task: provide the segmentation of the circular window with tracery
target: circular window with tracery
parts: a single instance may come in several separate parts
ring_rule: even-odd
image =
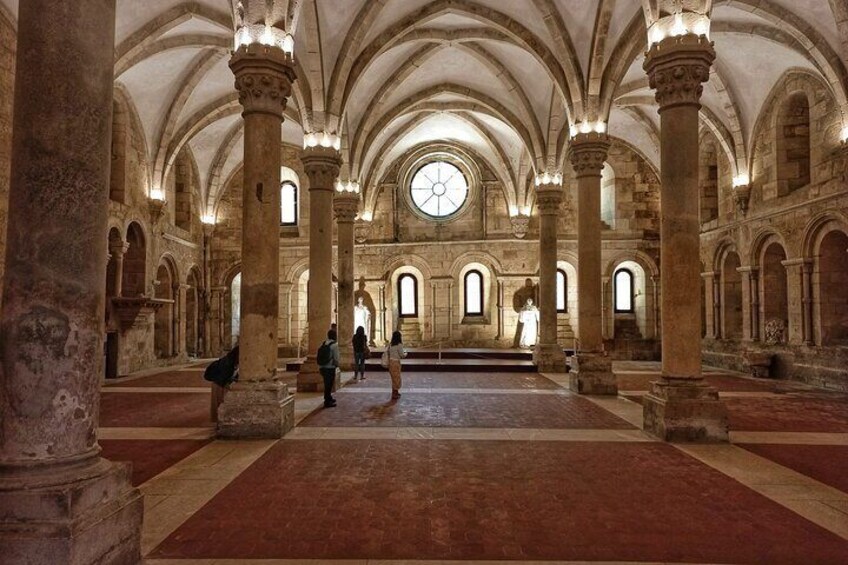
[[[445,218],[457,213],[468,198],[469,189],[467,179],[461,170],[455,165],[446,161],[432,161],[419,168],[412,177],[410,191],[413,203],[422,213],[435,218]]]

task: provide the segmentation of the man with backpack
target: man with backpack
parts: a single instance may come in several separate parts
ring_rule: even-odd
[[[239,352],[239,345],[237,344],[232,350],[223,357],[211,363],[204,371],[204,379],[212,383],[212,390],[210,410],[212,421],[217,421],[218,408],[223,401],[225,393],[231,384],[238,380]]]
[[[332,396],[332,392],[336,377],[336,373],[340,362],[340,355],[337,340],[337,332],[332,329],[327,332],[327,338],[318,349],[316,359],[321,374],[323,378],[324,388],[324,408],[336,407],[336,401]]]

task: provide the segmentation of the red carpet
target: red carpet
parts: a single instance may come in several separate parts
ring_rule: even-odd
[[[731,430],[743,431],[831,432],[842,433],[848,432],[848,402],[832,395],[829,399],[806,394],[789,396],[778,398],[724,398],[728,411]]]
[[[397,403],[389,402],[390,389],[380,393],[344,393],[344,389],[336,395],[339,405],[331,410],[319,409],[302,422],[300,426],[347,426],[454,427],[568,429],[634,429],[631,425],[585,399],[569,393],[553,395],[484,394],[455,394],[406,392]]]
[[[210,419],[210,405],[211,399],[209,393],[101,393],[100,427],[200,427],[213,425]]]
[[[102,457],[114,461],[127,461],[132,463],[132,481],[134,486],[140,485],[167,469],[207,444],[210,440],[100,440],[99,443],[102,448]]]
[[[326,441],[284,441],[276,445],[153,551],[152,558],[472,559],[591,560],[793,564],[806,563],[844,563],[848,550],[847,542],[664,444],[451,441]]]
[[[848,493],[848,446],[826,445],[793,445],[771,444],[745,444],[740,446],[754,453],[842,491]]]

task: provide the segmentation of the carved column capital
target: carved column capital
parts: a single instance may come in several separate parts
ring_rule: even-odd
[[[108,249],[111,257],[117,259],[121,259],[128,250],[130,245],[129,242],[120,241],[118,242],[110,243]]]
[[[277,47],[258,44],[241,45],[233,54],[229,63],[230,68],[235,76],[235,87],[239,94],[239,101],[243,108],[243,115],[258,113],[270,114],[282,118],[289,97],[292,91],[292,85],[296,77],[292,58]]]
[[[751,191],[751,187],[748,183],[747,185],[740,185],[734,186],[732,190],[735,203],[737,208],[742,215],[747,215]]]
[[[591,132],[578,134],[570,141],[568,156],[578,178],[586,176],[600,177],[605,162],[607,158],[610,145],[609,137],[605,134]]]
[[[541,184],[536,187],[537,195],[537,206],[541,215],[557,215],[563,198],[563,191],[561,186],[552,183],[548,184]]]
[[[643,68],[648,74],[650,87],[656,91],[656,98],[661,112],[665,109],[682,105],[691,105],[700,107],[700,100],[703,89],[702,83],[709,80],[710,67],[716,55],[712,43],[706,37],[689,34],[673,37],[668,37],[653,45],[647,52]]]
[[[354,192],[336,192],[333,201],[333,206],[336,219],[338,223],[352,223],[355,221],[359,205],[359,194]]]
[[[317,146],[304,149],[301,154],[301,161],[303,165],[310,182],[310,191],[317,190],[334,191],[334,186],[342,164],[342,160],[338,151],[330,147]]]
[[[525,215],[517,215],[510,218],[513,235],[519,239],[523,239],[526,235],[529,228],[530,217]]]

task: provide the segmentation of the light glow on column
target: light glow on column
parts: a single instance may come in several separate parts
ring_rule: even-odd
[[[750,177],[746,174],[741,174],[734,177],[732,181],[732,187],[747,186],[750,182]]]
[[[562,186],[563,180],[562,173],[558,171],[553,172],[545,171],[542,173],[537,173],[535,177],[535,185],[539,186],[543,184],[553,184],[558,186]]]
[[[373,219],[373,214],[372,212],[368,210],[363,210],[360,215],[360,219],[366,222],[371,222]]]
[[[254,24],[241,26],[235,33],[234,46],[235,51],[242,46],[247,46],[255,44],[277,47],[289,55],[293,55],[294,42],[292,36],[284,31],[272,26],[263,24]]]
[[[607,126],[606,122],[600,121],[591,122],[589,121],[584,121],[578,124],[573,124],[570,128],[570,134],[572,138],[577,136],[579,134],[586,134],[594,132],[600,134],[606,134]]]
[[[650,46],[660,42],[667,37],[675,37],[690,34],[709,38],[710,30],[710,20],[707,15],[690,12],[678,13],[661,18],[653,23],[648,30],[648,41]]]
[[[342,193],[349,193],[360,194],[360,186],[358,181],[353,180],[349,180],[343,181],[338,179],[335,184],[335,188],[337,192]]]
[[[165,201],[165,192],[160,188],[155,187],[150,190],[149,196],[151,200],[160,201]]]
[[[326,132],[311,132],[304,135],[304,148],[312,148],[320,146],[327,148],[333,147],[332,148],[338,151],[341,147],[341,138],[338,134]]]
[[[213,214],[204,214],[201,218],[201,220],[202,224],[207,225],[215,225],[216,223],[216,216]]]

